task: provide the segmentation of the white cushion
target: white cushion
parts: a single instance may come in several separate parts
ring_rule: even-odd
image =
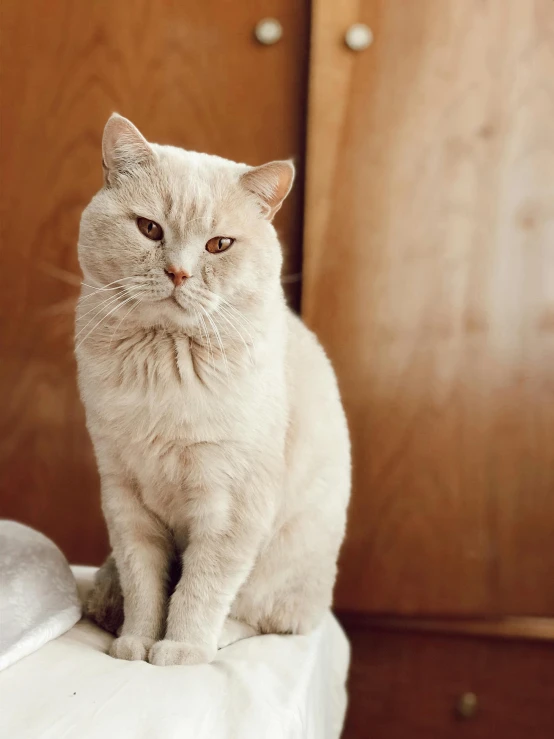
[[[112,637],[84,619],[65,634],[0,674],[0,735],[16,739],[113,739],[282,739],[337,739],[340,735],[346,704],[345,682],[349,659],[348,642],[334,617],[329,613],[320,627],[309,636],[258,636],[238,642],[219,651],[215,661],[210,665],[158,667],[142,662],[127,662],[113,659],[106,654]],[[82,594],[86,593],[92,581],[95,569],[76,567],[74,571]]]
[[[81,618],[81,606],[74,577],[62,552],[46,536],[24,525],[11,521],[0,521],[0,671],[61,635],[73,626]]]

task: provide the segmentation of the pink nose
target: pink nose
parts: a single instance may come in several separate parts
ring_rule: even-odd
[[[180,269],[171,266],[164,271],[171,280],[172,280],[176,287],[181,285],[190,275],[186,270]]]

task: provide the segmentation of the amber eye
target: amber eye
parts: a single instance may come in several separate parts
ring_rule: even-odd
[[[160,241],[163,237],[163,230],[161,226],[157,223],[153,221],[143,217],[139,217],[137,220],[137,225],[142,234],[146,236],[149,239],[155,241]]]
[[[226,237],[214,237],[207,242],[206,247],[207,251],[213,254],[221,253],[231,247],[235,240],[234,238]]]

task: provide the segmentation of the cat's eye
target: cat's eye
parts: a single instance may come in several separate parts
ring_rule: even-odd
[[[157,223],[147,218],[139,217],[137,220],[137,225],[142,234],[152,241],[160,241],[163,237],[164,233],[162,227]]]
[[[206,250],[213,254],[217,254],[223,252],[232,246],[235,240],[234,238],[226,237],[214,237],[206,243]]]

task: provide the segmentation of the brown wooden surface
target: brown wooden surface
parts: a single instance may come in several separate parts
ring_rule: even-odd
[[[337,616],[347,631],[371,630],[376,631],[383,630],[390,631],[394,630],[493,638],[509,640],[554,641],[554,618],[522,617],[460,618],[418,618],[392,615],[386,616],[375,616],[368,613],[340,611]]]
[[[518,2],[470,0],[362,0],[313,0],[303,303],[304,318],[318,333],[336,366],[347,410],[354,444],[354,492],[337,596],[339,608],[380,613],[554,615],[554,237],[554,3],[549,0]],[[361,54],[348,51],[342,40],[345,29],[354,21],[366,22],[374,31],[374,44]]]
[[[349,682],[349,706],[343,739],[523,739],[550,739],[554,734],[554,644],[480,639],[384,631],[349,630],[353,653]],[[477,695],[477,710],[473,718],[463,720],[456,716],[456,705],[460,696],[471,691]]]
[[[100,144],[103,125],[113,109],[132,119],[150,140],[186,146],[254,164],[294,155],[302,173],[308,42],[308,3],[291,0],[224,2],[102,0],[89,3],[3,0],[1,26],[1,151],[2,251],[0,408],[0,515],[29,523],[53,538],[73,562],[96,563],[103,557],[107,544],[100,512],[97,474],[76,389],[72,348],[73,304],[79,282],[76,255],[77,228],[81,210],[102,182]],[[302,177],[277,220],[289,254],[286,273],[299,273],[302,201]],[[253,27],[265,14],[279,18],[285,31],[281,43],[265,48],[253,40]],[[298,294],[298,284],[292,284],[289,292],[294,303]]]

